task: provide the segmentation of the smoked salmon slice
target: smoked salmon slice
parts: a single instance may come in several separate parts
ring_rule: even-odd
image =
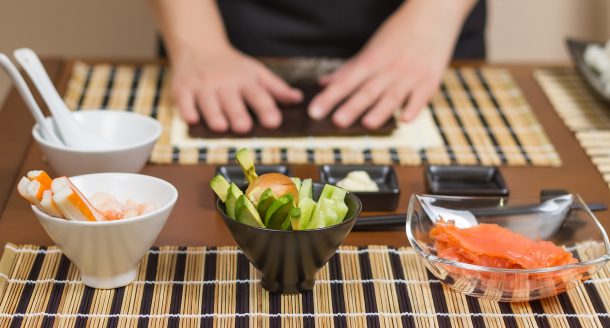
[[[553,267],[578,262],[569,252],[549,241],[533,240],[496,224],[482,224],[461,230],[451,223],[438,223],[430,232],[430,236],[435,242],[435,246],[439,257],[460,262],[489,267],[512,269],[532,269]]]

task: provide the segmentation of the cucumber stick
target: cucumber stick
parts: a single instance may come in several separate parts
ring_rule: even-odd
[[[314,229],[323,228],[327,226],[333,225],[337,219],[336,206],[334,201],[330,199],[324,198],[320,198],[315,208],[310,221],[307,226],[307,229]]]
[[[317,203],[310,198],[305,198],[299,201],[300,217],[296,218],[291,217],[292,230],[305,230],[309,223]]]
[[[299,190],[299,202],[304,199],[306,198],[313,199],[312,188],[312,179],[304,179],[301,184],[301,186]]]

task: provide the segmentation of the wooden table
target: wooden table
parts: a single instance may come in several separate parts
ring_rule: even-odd
[[[532,76],[533,65],[501,65],[508,68],[544,127],[549,137],[559,152],[564,165],[557,168],[525,167],[505,167],[501,168],[513,196],[524,197],[537,197],[541,188],[563,188],[579,194],[587,201],[600,201],[610,204],[610,190],[575,138],[558,117]],[[43,162],[42,154],[31,138],[32,119],[18,93],[13,88],[0,112],[0,189],[0,245],[7,243],[46,245],[53,244],[24,200],[18,196],[15,187],[18,178],[33,169],[42,169],[53,172],[49,165]],[[215,166],[148,165],[142,173],[159,177],[168,181],[176,186],[180,194],[176,207],[156,243],[160,245],[233,245],[234,241],[215,211],[212,192],[207,184],[214,173]],[[402,227],[391,231],[369,232],[352,232],[344,243],[351,245],[384,244],[399,246],[409,245]],[[405,212],[410,194],[424,191],[423,167],[396,167],[402,192],[398,210]],[[67,61],[59,60],[47,60],[45,64],[52,78],[63,89],[66,83],[66,76],[62,73]],[[312,165],[297,165],[292,167],[296,176],[317,178],[317,168]],[[609,211],[597,213],[605,228],[610,229]]]

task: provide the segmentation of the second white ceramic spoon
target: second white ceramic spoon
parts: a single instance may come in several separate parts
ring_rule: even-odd
[[[113,148],[112,144],[98,135],[85,128],[75,119],[58,93],[45,70],[37,55],[31,49],[25,48],[15,50],[14,55],[18,62],[28,75],[40,93],[50,110],[54,119],[60,135],[65,144],[69,147],[81,150],[100,150]]]
[[[35,100],[25,81],[17,68],[5,54],[0,53],[0,64],[14,82],[15,86],[21,95],[23,99],[39,126],[41,135],[50,142],[61,146],[63,143],[54,132],[52,127],[48,125],[42,112]]]

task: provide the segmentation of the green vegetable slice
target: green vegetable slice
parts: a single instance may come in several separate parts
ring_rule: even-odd
[[[210,182],[210,186],[219,198],[223,203],[227,201],[226,200],[230,186],[230,185],[222,175],[216,175],[216,176],[212,178]]]
[[[243,195],[243,192],[233,183],[231,183],[226,200],[225,206],[226,212],[229,217],[233,219],[236,219],[236,202],[239,197]]]

